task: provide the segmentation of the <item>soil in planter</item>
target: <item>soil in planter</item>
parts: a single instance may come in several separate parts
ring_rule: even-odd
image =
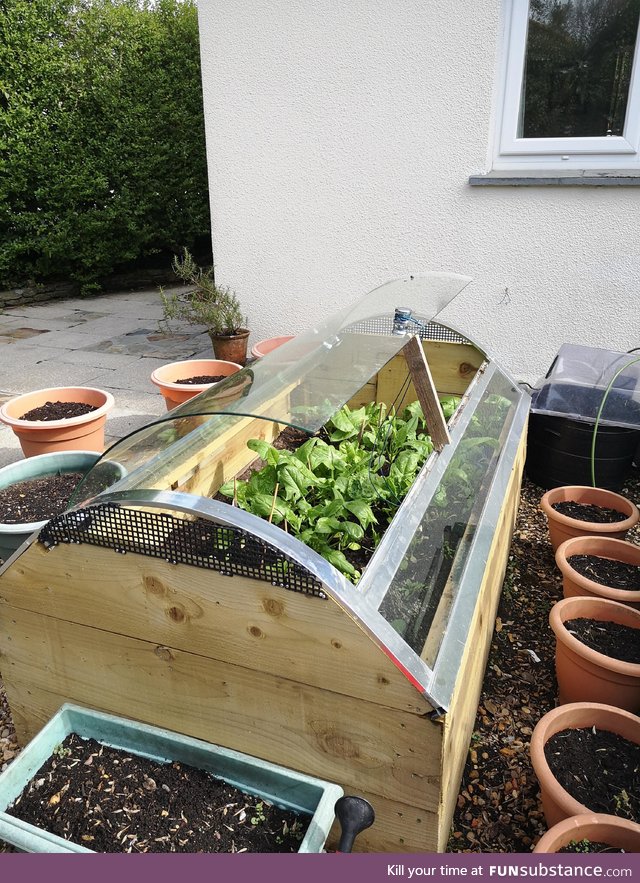
[[[640,664],[640,630],[619,623],[582,618],[564,621],[565,628],[580,641],[588,647],[611,658],[617,659],[634,664]]]
[[[54,402],[48,401],[43,405],[26,412],[20,419],[31,421],[51,421],[72,418],[85,415],[97,410],[97,407],[86,403],[76,402],[58,401]]]
[[[624,853],[626,850],[611,846],[603,842],[593,841],[586,839],[578,841],[572,841],[565,846],[557,850],[558,853],[579,853],[583,854],[594,853]]]
[[[597,730],[593,728],[567,729],[553,735],[547,742],[544,748],[545,757],[553,774],[563,788],[576,800],[593,812],[611,814],[640,823],[640,745],[607,730]]]
[[[257,797],[248,795],[205,772],[178,762],[161,763],[70,734],[34,776],[23,793],[7,810],[8,814],[100,853],[155,853],[173,852],[240,853],[297,852],[310,819],[275,807]]]
[[[574,501],[563,501],[552,504],[552,508],[559,513],[568,517],[582,521],[602,524],[619,522],[626,520],[628,516],[617,510],[592,504],[581,503]]]
[[[636,591],[640,590],[640,566],[631,564],[625,562],[593,555],[575,555],[570,557],[568,561],[572,568],[582,575],[593,581],[606,586],[619,589]]]
[[[180,378],[172,382],[179,384],[192,385],[210,384],[218,382],[224,379],[226,375],[201,375],[197,376],[193,376],[186,378]]]
[[[64,511],[75,488],[82,478],[82,472],[67,472],[18,482],[0,490],[0,523],[8,524],[29,523],[50,519]]]

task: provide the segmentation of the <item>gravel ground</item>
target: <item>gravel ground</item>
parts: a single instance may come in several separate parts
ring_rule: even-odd
[[[539,800],[538,784],[529,761],[529,740],[536,721],[555,705],[554,640],[548,622],[549,609],[562,595],[562,583],[549,542],[546,521],[539,507],[539,501],[544,491],[524,478],[517,523],[505,578],[478,711],[460,791],[449,846],[449,852],[509,853],[530,851],[546,828]],[[6,768],[19,751],[3,689],[0,681],[0,771]],[[636,503],[640,503],[640,473],[637,469],[622,492]],[[640,544],[640,526],[628,535],[629,540]]]

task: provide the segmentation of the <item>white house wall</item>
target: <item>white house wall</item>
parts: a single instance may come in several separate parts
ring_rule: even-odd
[[[248,315],[254,339],[301,330],[387,280],[434,269],[467,274],[475,280],[446,311],[452,323],[462,327],[518,377],[531,381],[546,371],[561,342],[573,342],[625,351],[640,344],[639,298],[640,264],[640,189],[633,187],[470,187],[468,177],[490,169],[490,146],[502,44],[503,8],[498,0],[199,0],[203,76],[216,278],[236,289]]]

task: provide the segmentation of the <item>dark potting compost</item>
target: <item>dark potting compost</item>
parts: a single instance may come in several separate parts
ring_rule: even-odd
[[[584,854],[595,853],[624,853],[626,850],[611,846],[606,843],[598,841],[593,841],[586,839],[578,841],[572,841],[565,846],[557,850],[558,853],[580,853]]]
[[[297,852],[310,819],[278,808],[257,797],[248,795],[206,772],[178,762],[161,763],[72,734],[67,737],[38,771],[23,792],[7,810],[8,814],[97,852],[153,853],[158,852],[256,853]]]
[[[616,560],[594,555],[575,555],[568,558],[569,565],[580,574],[600,584],[619,589],[636,591],[640,589],[640,566]]]
[[[75,488],[82,478],[82,473],[70,472],[21,481],[0,490],[0,523],[8,524],[27,523],[48,520],[64,511]]]
[[[547,742],[544,749],[545,757],[552,772],[562,787],[574,798],[593,812],[612,814],[640,823],[640,745],[607,730],[598,730],[594,728],[569,728],[553,735]]]
[[[601,621],[585,618],[564,621],[565,628],[586,646],[609,657],[635,664],[640,664],[640,630],[618,623],[607,621]]]
[[[189,385],[211,384],[225,379],[225,375],[201,375],[197,376],[193,376],[186,378],[182,378],[172,381],[175,383]]]
[[[52,421],[62,419],[67,419],[84,415],[97,410],[96,406],[85,403],[77,402],[64,402],[60,401],[52,402],[48,401],[43,405],[33,409],[22,415],[21,419],[31,421]]]
[[[593,504],[582,503],[575,501],[562,501],[552,504],[552,508],[561,514],[582,521],[604,524],[607,523],[613,523],[626,520],[627,515],[617,510],[608,507],[604,507]]]

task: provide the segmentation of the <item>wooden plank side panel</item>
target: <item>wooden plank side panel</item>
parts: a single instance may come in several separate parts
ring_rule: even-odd
[[[65,700],[154,724],[264,758],[355,789],[363,789],[434,811],[439,802],[442,728],[425,717],[386,708],[263,673],[156,644],[66,622],[15,608],[5,608],[0,626],[0,665],[19,740],[24,743]]]
[[[484,361],[484,355],[472,345],[443,342],[423,341],[423,346],[435,387],[439,396],[454,395],[464,395],[477,370]],[[378,373],[378,389],[377,400],[390,406],[395,403],[396,410],[400,410],[416,399],[416,393],[410,379],[404,357],[400,354],[389,361]]]
[[[493,539],[469,634],[458,673],[450,707],[445,719],[445,731],[443,747],[443,804],[439,816],[438,850],[443,852],[446,848],[460,783],[472,733],[499,600],[518,508],[526,448],[526,428],[515,459],[497,527]]]
[[[229,577],[213,571],[129,553],[123,556],[112,550],[86,545],[59,546],[49,551],[37,543],[32,545],[0,580],[0,602],[53,617],[135,637],[280,676],[418,714],[430,711],[428,703],[350,617],[330,599],[324,600],[239,576]]]
[[[376,817],[373,826],[359,834],[355,842],[353,851],[361,853],[372,852],[409,854],[414,853],[437,852],[437,840],[438,820],[435,812],[418,807],[411,806],[403,802],[390,800],[359,788],[354,793],[368,800],[374,809]],[[340,826],[335,821],[327,841],[327,849],[332,850],[337,848],[340,836]]]

